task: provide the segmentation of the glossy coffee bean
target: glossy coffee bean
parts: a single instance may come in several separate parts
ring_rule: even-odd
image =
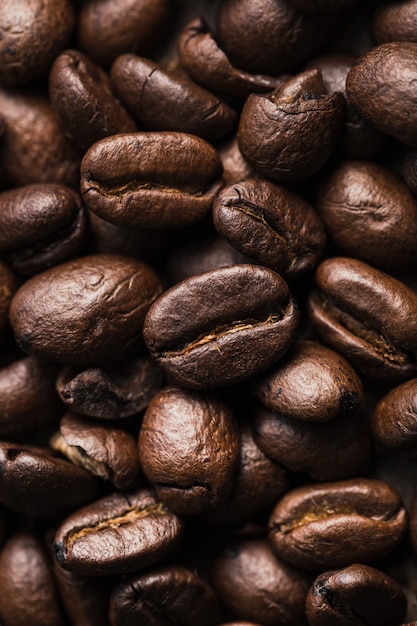
[[[0,7],[0,22],[3,35],[0,42],[0,83],[11,86],[24,84],[39,78],[46,73],[58,53],[65,48],[72,34],[75,22],[75,12],[73,4],[70,0],[49,0],[45,2],[41,0],[3,0]]]
[[[350,415],[358,411],[364,404],[364,391],[363,386],[357,374],[347,361],[336,352],[313,341],[298,341],[293,344],[283,361],[263,375],[259,377],[253,387],[253,393],[264,406],[279,415],[306,422],[324,422],[333,419],[339,415]]]
[[[199,222],[210,209],[215,195],[220,188],[221,162],[215,149],[201,138],[183,133],[149,132],[117,135],[100,141],[93,145],[84,157],[81,167],[81,192],[85,205],[100,217],[118,225],[130,228],[176,228]]]
[[[272,512],[269,523],[269,539],[274,552],[281,558],[301,568],[316,570],[346,566],[353,562],[369,563],[383,557],[391,552],[400,544],[407,526],[407,514],[398,493],[382,481],[356,478],[351,480],[303,486],[288,492],[278,503]]]
[[[231,185],[234,183],[245,179],[257,177],[256,173],[250,165],[244,158],[239,148],[236,135],[231,137],[231,138],[222,142],[217,146],[218,152],[222,162],[223,168],[223,180],[225,185]]]
[[[225,548],[213,561],[211,569],[211,580],[215,590],[233,618],[243,620],[257,620],[265,626],[274,626],[278,623],[287,626],[303,626],[307,624],[304,613],[305,600],[310,583],[309,578],[303,573],[289,565],[274,555],[265,539],[246,540],[242,539]]]
[[[287,278],[293,278],[314,268],[325,246],[325,234],[323,224],[315,211],[301,196],[282,187],[266,181],[250,179],[235,183],[221,190],[214,201],[213,210],[213,221],[218,232],[233,246],[258,263],[270,267]]]
[[[324,180],[318,195],[316,206],[324,222],[332,240],[343,253],[362,260],[374,266],[389,270],[408,269],[416,265],[417,257],[415,242],[417,235],[417,202],[400,177],[388,168],[364,161],[343,161]],[[362,235],[366,231],[366,238]]]
[[[180,624],[184,626],[194,626],[198,624],[202,626],[217,626],[222,618],[222,611],[212,589],[197,573],[178,565],[172,565],[149,571],[143,574],[136,574],[125,578],[114,588],[110,602],[110,612],[111,626],[134,626],[140,623],[156,626],[170,626],[176,624]]]
[[[237,114],[231,107],[209,92],[179,73],[164,69],[162,65],[150,60],[130,54],[119,56],[112,65],[111,74],[112,85],[115,92],[130,112],[145,129],[159,131],[176,131],[197,135],[208,141],[215,142],[231,132],[237,126]]]
[[[0,252],[9,265],[18,273],[29,276],[47,269],[74,256],[82,250],[87,238],[88,222],[78,194],[66,186],[49,183],[39,183],[16,188],[0,193]]]
[[[402,0],[398,2],[385,2],[376,8],[372,16],[371,25],[371,33],[373,41],[377,44],[381,44],[389,42],[408,41],[417,42],[416,30],[417,24],[417,18],[416,9],[417,5],[415,0]]]
[[[0,583],[2,591],[0,599],[0,614],[3,626],[26,626],[30,624],[34,626],[63,626],[64,620],[47,552],[41,540],[35,533],[27,532],[20,532],[11,536],[0,552]]]
[[[292,342],[298,321],[298,310],[285,282],[278,274],[264,267],[249,265],[237,265],[218,269],[192,277],[176,285],[164,293],[149,310],[144,325],[144,337],[151,354],[166,372],[177,382],[185,386],[195,388],[207,388],[231,383],[246,379],[264,369],[282,357]]]
[[[339,93],[327,95],[319,70],[308,70],[287,81],[275,91],[266,95],[252,94],[247,98],[241,114],[238,131],[238,143],[244,157],[260,175],[275,182],[288,183],[308,178],[319,170],[331,154],[342,131],[344,116],[343,96]]]
[[[316,284],[318,288],[310,297],[310,315],[314,327],[324,342],[342,354],[362,373],[377,378],[405,378],[413,376],[417,371],[417,364],[415,354],[417,347],[417,330],[413,322],[417,314],[417,295],[404,284],[384,273],[356,259],[334,257],[325,261],[318,268],[316,274]]]
[[[348,99],[371,125],[410,146],[417,146],[416,118],[413,114],[416,102],[414,91],[409,88],[409,77],[415,75],[417,71],[417,42],[396,42],[383,44],[374,48],[361,58],[359,62],[351,69],[347,77],[346,86]]]
[[[49,76],[49,90],[51,105],[61,125],[67,134],[82,150],[86,150],[95,142],[105,137],[119,133],[129,133],[138,130],[136,123],[112,93],[109,78],[99,65],[77,50],[65,50],[55,60]]]
[[[298,9],[309,12],[324,11],[328,10],[331,11],[343,11],[348,9],[352,7],[358,0],[290,0],[290,3],[298,8]]]
[[[147,405],[149,401],[162,385],[163,376],[161,371],[155,363],[148,357],[141,357],[120,362],[116,365],[99,368],[80,369],[69,366],[62,369],[58,376],[56,384],[59,395],[63,403],[77,414],[103,419],[117,419],[129,417],[143,410]]]
[[[50,444],[52,448],[66,456],[72,463],[85,469],[92,474],[109,482],[118,489],[125,490],[137,487],[142,477],[141,470],[138,459],[136,442],[133,436],[121,429],[112,427],[71,413],[66,413],[62,418],[59,425],[59,429],[53,436]]]
[[[371,420],[372,432],[374,438],[377,444],[385,448],[396,450],[413,450],[417,444],[417,379],[412,379],[396,387],[385,395],[378,403],[373,412]]]
[[[183,522],[156,499],[152,491],[144,489],[139,491],[112,494],[76,511],[64,520],[57,532],[54,543],[56,558],[61,566],[77,574],[89,576],[114,575],[131,572],[154,564],[163,559],[177,547],[183,531]]]
[[[87,366],[119,360],[138,350],[141,343],[141,329],[145,314],[151,303],[162,290],[156,274],[146,265],[132,259],[109,255],[92,255],[59,265],[27,281],[19,290],[13,300],[10,313],[12,326],[19,344],[26,352],[52,361]]]
[[[173,387],[166,387],[155,395],[147,407],[141,426],[138,445],[140,462],[146,476],[154,485],[157,495],[170,509],[179,514],[192,515],[203,513],[227,501],[231,494],[234,474],[237,467],[239,450],[239,437],[237,424],[229,408],[221,402],[209,396]]]
[[[100,486],[99,481],[88,472],[64,460],[52,456],[53,452],[49,449],[14,443],[0,442],[0,471],[2,478],[0,489],[0,502],[14,511],[36,518],[59,518],[78,507],[91,501],[99,495]]]
[[[405,593],[396,581],[374,568],[360,564],[353,564],[343,569],[326,572],[317,577],[310,590],[306,602],[306,614],[310,626],[393,626],[400,623],[405,617],[407,603]]]
[[[8,325],[8,321],[9,311],[12,299],[17,289],[17,281],[13,273],[6,264],[0,261],[0,337],[2,337]]]

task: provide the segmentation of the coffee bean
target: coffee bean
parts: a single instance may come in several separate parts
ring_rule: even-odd
[[[376,8],[372,16],[370,24],[371,33],[373,41],[377,44],[392,42],[406,41],[417,42],[416,32],[417,18],[415,11],[415,0],[403,0],[400,2],[386,2]]]
[[[5,331],[8,326],[8,321],[9,311],[12,299],[17,289],[17,281],[14,275],[7,265],[0,261],[0,337],[4,336]]]

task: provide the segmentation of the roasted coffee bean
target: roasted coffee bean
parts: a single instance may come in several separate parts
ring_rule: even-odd
[[[81,149],[86,150],[95,142],[105,137],[119,133],[130,133],[138,130],[136,123],[112,93],[109,78],[99,65],[77,50],[68,50],[61,53],[56,59],[51,69],[49,77],[49,92],[52,107],[66,133]]]
[[[238,143],[243,155],[256,171],[263,176],[274,181],[286,183],[308,178],[319,170],[331,154],[336,145],[342,130],[344,117],[344,108],[343,95],[339,93],[327,95],[319,70],[308,70],[287,81],[275,91],[267,95],[252,94],[247,98],[241,114],[238,132]]]
[[[219,140],[232,131],[237,126],[237,114],[232,108],[211,93],[177,72],[165,70],[159,63],[131,54],[119,56],[112,65],[111,74],[112,85],[116,93],[133,116],[148,130],[174,131],[194,134],[212,142]]]
[[[49,449],[13,443],[0,442],[0,502],[14,511],[36,518],[59,518],[78,507],[91,501],[99,495],[100,486],[99,481],[88,472],[66,461],[52,456],[53,452]]]
[[[377,444],[385,448],[396,450],[413,450],[417,445],[417,379],[413,379],[400,385],[392,390],[379,401],[372,415],[371,421],[372,433]]]
[[[406,41],[417,42],[417,36],[416,32],[417,24],[417,15],[416,10],[417,4],[415,0],[402,0],[398,2],[387,2],[377,7],[372,17],[370,25],[372,39],[378,44],[390,42]]]
[[[193,19],[185,28],[178,39],[178,49],[181,65],[190,77],[205,88],[217,93],[221,93],[236,97],[245,97],[253,92],[261,93],[276,89],[282,81],[280,79],[260,74],[252,74],[232,65],[224,52],[219,46],[205,21],[200,17]]]
[[[57,390],[62,401],[74,412],[82,415],[104,419],[116,419],[128,417],[140,412],[146,407],[149,401],[162,385],[163,375],[158,366],[148,357],[141,357],[120,362],[116,365],[103,368],[93,368],[82,370],[72,367],[63,368],[57,378]]]
[[[38,183],[8,190],[0,194],[0,252],[9,265],[18,273],[29,276],[47,269],[74,256],[81,251],[86,241],[88,229],[88,223],[78,195],[71,189],[65,186],[51,183]]]
[[[410,89],[410,77],[417,74],[417,42],[396,42],[383,44],[374,48],[361,58],[357,64],[349,71],[346,83],[347,96],[349,100],[372,126],[410,146],[417,146],[416,118],[413,114],[416,108],[416,97],[413,89]]]
[[[417,315],[417,295],[404,284],[384,273],[356,259],[340,258],[332,258],[323,262],[318,268],[316,274],[316,283],[319,291],[313,292],[310,298],[310,314],[313,325],[323,341],[342,354],[358,369],[368,376],[379,378],[406,378],[415,375],[417,371],[416,353],[417,345],[417,328],[413,321]]]
[[[413,194],[417,194],[417,150],[410,150],[406,156],[403,163],[402,171],[402,175],[407,186]]]
[[[309,592],[306,603],[306,614],[310,626],[393,626],[402,621],[405,617],[407,603],[405,593],[397,582],[380,571],[368,566],[360,564],[354,564],[341,570],[335,570],[323,573],[315,580]]]
[[[5,626],[26,626],[30,624],[34,626],[63,626],[64,622],[47,552],[39,537],[35,533],[21,532],[10,537],[0,553],[0,584],[2,592],[0,596],[0,615],[1,623]]]
[[[172,387],[166,387],[155,395],[147,407],[141,426],[139,437],[139,459],[145,475],[154,485],[157,495],[170,509],[179,514],[193,515],[202,513],[218,506],[229,498],[232,490],[234,474],[237,467],[239,451],[239,436],[237,424],[229,408],[220,401],[205,395]]]
[[[118,225],[130,228],[175,228],[199,222],[210,209],[215,195],[221,186],[220,179],[222,166],[216,150],[202,139],[190,134],[165,132],[157,133],[142,133],[117,135],[100,141],[93,145],[84,157],[81,167],[81,193],[86,206],[102,218]]]
[[[356,478],[351,480],[299,487],[287,493],[278,503],[272,512],[269,523],[269,539],[274,552],[281,558],[301,568],[316,570],[346,566],[354,562],[367,563],[383,557],[391,552],[400,544],[407,526],[407,515],[398,493],[382,481]]]
[[[243,380],[265,369],[282,357],[292,342],[298,321],[298,310],[285,282],[279,275],[267,268],[251,265],[234,265],[191,277],[168,290],[156,301],[147,314],[144,326],[144,337],[151,354],[168,374],[181,385],[194,388],[207,388]]]
[[[61,419],[59,430],[53,436],[50,444],[52,448],[60,452],[76,465],[81,467],[98,477],[108,481],[118,489],[131,489],[137,487],[142,476],[137,453],[137,445],[134,437],[124,430],[99,423],[95,421],[67,412]]]
[[[66,47],[71,36],[75,22],[75,11],[71,0],[50,0],[46,2],[42,0],[3,0],[0,6],[0,24],[3,35],[0,41],[0,83],[10,86],[24,84],[39,78],[46,73],[57,54]]]
[[[290,3],[299,9],[305,11],[309,12],[324,11],[343,11],[348,9],[352,7],[358,0],[290,0]]]
[[[6,130],[0,142],[0,168],[4,173],[5,180],[12,185],[23,185],[41,182],[55,182],[77,188],[79,184],[79,167],[81,156],[79,152],[65,135],[58,122],[45,95],[41,92],[33,91],[13,91],[0,88],[0,110],[6,124]]]
[[[333,241],[342,252],[383,269],[408,269],[417,265],[417,252],[415,244],[417,236],[417,202],[400,177],[389,169],[373,163],[357,161],[346,161],[340,163],[324,180],[318,195],[316,206]]]
[[[182,566],[172,565],[124,578],[114,589],[110,601],[110,617],[112,626],[134,626],[140,623],[155,626],[173,626],[177,624],[184,626],[217,626],[222,618],[222,613],[218,601],[209,585],[196,573]]]
[[[7,438],[38,431],[44,427],[57,421],[62,414],[63,408],[55,389],[55,381],[57,372],[55,367],[35,357],[25,357],[14,360],[0,369],[0,437]]]
[[[224,50],[232,63],[238,67],[253,73],[259,73],[275,76],[298,67],[326,44],[337,21],[336,15],[328,13],[311,15],[299,11],[285,0],[223,0],[220,5],[217,18],[217,34],[220,47]]]
[[[364,401],[364,389],[356,372],[342,356],[326,347],[311,341],[296,341],[282,362],[258,379],[253,387],[254,394],[262,404],[277,414],[297,420],[311,422],[324,422],[333,419],[339,415],[350,415],[362,408]]]
[[[232,617],[243,620],[258,620],[263,626],[274,626],[279,623],[285,626],[303,626],[307,624],[304,613],[305,600],[310,584],[309,577],[281,560],[274,555],[265,539],[246,540],[242,539],[230,545],[214,559],[211,569],[211,581],[219,597],[230,613]]]
[[[151,565],[161,560],[177,547],[183,531],[183,522],[156,499],[152,491],[144,489],[138,491],[112,494],[76,511],[61,524],[55,537],[54,547],[59,564],[66,569],[78,574],[90,576],[113,575],[131,572]]]
[[[53,361],[83,366],[98,365],[123,359],[139,349],[141,342],[141,329],[146,311],[162,289],[156,274],[147,265],[129,258],[109,255],[92,255],[62,264],[30,279],[17,292],[12,302],[10,316],[17,341],[24,351]]]
[[[87,0],[82,3],[79,14],[78,29],[78,41],[80,49],[84,51],[93,59],[103,65],[110,65],[115,58],[121,54],[128,52],[135,52],[139,54],[146,54],[155,49],[163,40],[168,26],[173,15],[173,7],[170,0],[120,0],[116,3],[111,0]]]
[[[251,178],[256,178],[256,173],[246,160],[244,158],[239,148],[236,135],[231,138],[223,142],[217,146],[218,152],[222,162],[223,168],[223,180],[225,185],[230,185],[241,180]]]
[[[17,289],[17,282],[15,276],[6,264],[0,261],[0,337],[3,337],[5,329],[8,327],[8,321],[9,311],[12,299]]]
[[[325,234],[322,222],[312,207],[299,195],[285,188],[263,180],[247,179],[226,187],[216,196],[213,207],[213,221],[217,230],[228,242],[250,258],[263,265],[270,267],[287,278],[294,278],[314,268],[325,246]]]

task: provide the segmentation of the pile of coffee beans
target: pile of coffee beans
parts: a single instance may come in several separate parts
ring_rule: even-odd
[[[417,626],[417,0],[0,0],[0,625],[10,626]]]

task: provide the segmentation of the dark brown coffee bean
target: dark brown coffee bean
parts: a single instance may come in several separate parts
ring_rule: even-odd
[[[342,354],[360,371],[366,375],[378,378],[406,378],[415,375],[417,371],[416,353],[417,347],[417,329],[413,321],[417,315],[417,295],[404,284],[384,273],[358,260],[345,258],[334,258],[324,261],[318,268],[316,274],[316,283],[319,290],[310,296],[310,314],[313,325],[323,341]]]
[[[8,321],[9,311],[12,299],[17,289],[17,282],[14,275],[7,265],[0,261],[0,338],[3,338],[4,332],[8,325]]]
[[[222,162],[223,168],[223,180],[225,185],[230,185],[241,180],[252,178],[256,178],[256,173],[246,160],[244,158],[239,148],[236,136],[232,136],[232,138],[223,142],[217,146],[218,152]]]
[[[57,559],[61,566],[75,573],[90,576],[113,575],[131,572],[151,565],[161,560],[177,547],[183,531],[183,522],[156,499],[151,490],[140,490],[135,492],[117,493],[112,494],[76,511],[64,520],[57,532],[54,545]]]
[[[64,621],[47,553],[40,539],[34,533],[22,532],[12,536],[3,548],[0,554],[0,586],[2,591],[0,597],[0,615],[1,623],[5,626],[26,626],[30,624],[34,626],[63,626]]]
[[[407,526],[407,515],[398,493],[382,481],[356,478],[351,480],[300,487],[289,492],[281,499],[272,512],[269,523],[269,537],[273,550],[280,557],[301,568],[321,570],[334,567],[343,567],[355,562],[369,562],[384,557],[395,549],[401,541]]]
[[[55,390],[56,368],[45,362],[35,357],[25,357],[17,359],[0,369],[0,438],[6,438],[38,431],[42,428],[57,421],[64,409]]]
[[[260,74],[252,74],[232,65],[224,52],[219,46],[204,20],[199,16],[188,24],[180,35],[178,41],[178,49],[181,65],[190,77],[205,88],[217,93],[221,93],[236,97],[245,97],[253,92],[261,93],[270,91],[277,88],[282,81],[280,79]]]
[[[135,52],[142,55],[147,54],[156,48],[164,39],[167,28],[173,15],[173,7],[170,0],[120,0],[116,3],[112,0],[85,0],[82,4],[79,15],[78,28],[78,41],[80,49],[84,51],[93,59],[103,65],[110,65],[115,58],[121,54],[128,52]]]
[[[79,167],[81,156],[78,150],[68,139],[59,125],[47,98],[43,93],[34,91],[10,91],[0,88],[0,111],[6,123],[6,130],[0,142],[0,167],[3,171],[5,179],[12,185],[22,185],[41,182],[54,182],[75,187],[79,187]]]
[[[352,7],[358,0],[290,0],[290,3],[299,9],[305,11],[309,12],[324,11],[343,11],[348,9]]]
[[[139,459],[145,475],[153,483],[158,497],[176,513],[190,515],[199,514],[216,507],[230,497],[233,484],[234,473],[237,467],[239,451],[239,435],[236,421],[228,407],[221,402],[209,396],[173,387],[167,387],[156,394],[147,407],[141,426],[139,437]]]
[[[59,518],[78,507],[91,501],[99,495],[100,485],[99,481],[88,472],[64,460],[53,457],[53,452],[47,448],[38,448],[26,445],[12,443],[0,442],[0,502],[11,509],[35,518]]]
[[[336,15],[328,13],[315,15],[300,12],[285,0],[223,0],[219,8],[217,19],[217,34],[220,47],[224,50],[232,63],[238,67],[253,73],[259,73],[275,76],[298,67],[325,45],[337,21]]]
[[[364,389],[356,372],[342,356],[326,347],[310,341],[297,341],[291,348],[283,361],[256,382],[253,387],[254,394],[262,404],[277,414],[297,420],[311,422],[324,422],[332,419],[341,414],[351,414],[361,409],[364,403]]]
[[[389,42],[409,41],[413,42],[417,42],[417,16],[416,9],[417,5],[415,0],[402,0],[398,2],[386,2],[376,8],[371,20],[370,26],[372,38],[376,44],[381,44]]]
[[[219,140],[232,131],[237,126],[237,114],[232,108],[211,93],[177,72],[168,71],[153,61],[130,54],[119,56],[112,65],[111,74],[112,85],[116,93],[130,112],[145,129],[159,131],[175,131],[194,134],[212,142]]]
[[[258,620],[263,626],[275,626],[279,624],[287,626],[305,626],[307,622],[304,613],[305,600],[310,584],[309,578],[303,573],[282,561],[273,554],[266,540],[258,539],[255,540],[240,540],[232,544],[214,559],[211,570],[211,580],[215,590],[233,618],[244,620]]]
[[[308,70],[289,80],[276,90],[268,95],[252,94],[247,98],[241,114],[238,132],[238,143],[243,155],[258,173],[267,178],[277,182],[290,182],[305,179],[317,172],[332,153],[342,131],[344,116],[343,94],[337,93],[327,95],[319,70]]]
[[[215,149],[201,138],[189,134],[164,132],[158,133],[149,132],[114,136],[97,142],[86,154],[81,164],[81,193],[86,206],[102,218],[118,225],[130,228],[178,228],[198,222],[210,210],[215,195],[220,188],[221,162]]]
[[[404,160],[402,170],[402,175],[407,186],[413,194],[417,194],[417,150],[410,150],[407,154]]]
[[[196,573],[182,566],[172,565],[150,571],[141,575],[137,574],[125,578],[114,588],[110,602],[110,617],[112,626],[134,626],[138,624],[148,624],[154,626],[173,626],[177,624],[184,626],[217,626],[222,618],[222,611],[219,606],[218,601],[209,585]]]
[[[310,626],[394,626],[405,618],[407,602],[404,592],[398,583],[378,570],[362,564],[354,564],[344,569],[326,572],[317,577],[309,592],[306,603],[306,614]]]
[[[413,379],[402,384],[392,390],[379,401],[372,415],[371,423],[373,435],[377,444],[385,448],[400,450],[413,450],[417,444],[417,379]]]
[[[371,440],[368,425],[363,415],[351,415],[341,416],[329,422],[321,423],[309,423],[299,421],[272,413],[262,408],[255,413],[253,424],[255,441],[267,456],[293,472],[304,472],[312,479],[316,481],[324,481],[344,479],[363,473],[369,466],[371,454]]]
[[[409,269],[417,264],[417,250],[415,244],[417,237],[417,203],[405,184],[397,174],[387,168],[373,163],[357,161],[346,161],[341,163],[325,178],[318,195],[316,205],[330,236],[342,252],[384,269]]]
[[[292,342],[298,321],[298,310],[285,282],[279,275],[267,268],[251,265],[234,265],[191,277],[168,290],[158,299],[148,312],[144,326],[144,337],[151,354],[168,374],[177,382],[185,386],[195,388],[207,388],[231,383],[246,379],[264,369],[282,357]]]
[[[109,78],[99,65],[77,50],[66,50],[56,58],[49,76],[49,90],[51,105],[67,135],[82,149],[86,150],[95,142],[105,137],[119,133],[129,133],[138,130],[135,122],[112,93]]]
[[[103,368],[92,368],[84,370],[72,367],[66,367],[62,369],[57,379],[57,390],[62,401],[74,412],[82,415],[104,419],[118,419],[132,416],[146,408],[149,401],[162,385],[163,375],[158,366],[148,356],[124,361],[116,365]]]
[[[413,114],[416,108],[416,97],[413,89],[410,89],[410,76],[415,76],[417,72],[417,43],[405,42],[394,42],[380,45],[374,48],[361,58],[359,62],[349,71],[346,83],[347,96],[349,100],[372,126],[410,146],[417,147],[417,119]]]
[[[80,252],[86,240],[88,227],[87,220],[78,195],[71,189],[63,185],[43,183],[23,186],[0,193],[0,251],[3,257],[15,271],[26,276],[30,276],[68,259]]]
[[[64,455],[73,463],[87,470],[92,474],[109,482],[117,488],[123,490],[137,487],[142,477],[137,451],[137,446],[135,438],[124,430],[105,425],[67,412],[61,419],[58,431],[54,434],[51,440],[51,447]]]
[[[161,286],[155,273],[146,265],[135,260],[113,255],[92,255],[62,264],[32,278],[19,289],[12,302],[10,316],[18,344],[27,352],[52,361],[87,366],[120,360],[138,350],[141,343],[141,329],[146,310],[161,291]]]
[[[57,54],[66,47],[73,31],[75,20],[74,6],[70,0],[50,0],[46,2],[42,0],[2,0],[0,7],[0,22],[3,35],[0,41],[0,83],[7,85],[17,85],[26,83],[39,78],[46,73]]]
[[[263,265],[270,267],[287,278],[294,278],[305,272],[314,268],[325,246],[325,234],[323,224],[314,210],[300,195],[267,181],[249,179],[227,186],[216,196],[213,207],[213,221],[217,230],[228,242],[250,258]]]

